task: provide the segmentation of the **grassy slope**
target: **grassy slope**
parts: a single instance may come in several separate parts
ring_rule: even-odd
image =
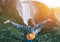
[[[16,29],[10,25],[6,24],[8,25],[3,24],[3,21],[7,18],[1,18],[0,16],[0,42],[18,42],[23,40],[23,35],[22,31],[20,31]]]
[[[23,32],[18,30],[18,29],[15,28],[10,25],[6,24],[8,25],[3,24],[3,21],[7,18],[0,17],[0,42],[23,42],[24,38],[23,37]],[[40,33],[37,35],[36,34],[36,38],[32,41],[35,42],[60,42],[60,34],[55,32],[54,34],[54,31],[52,29],[49,31],[44,31]],[[56,29],[55,30],[56,32]],[[58,30],[58,29],[57,28],[57,30]],[[60,32],[60,31],[59,30],[59,32]]]

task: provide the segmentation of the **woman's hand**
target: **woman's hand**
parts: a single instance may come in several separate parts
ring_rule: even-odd
[[[49,21],[53,21],[51,19],[47,19]]]
[[[26,36],[28,41],[29,40],[33,40],[35,37],[34,31],[32,34],[28,33]]]
[[[4,24],[8,24],[10,21],[11,20],[8,20],[4,21]]]

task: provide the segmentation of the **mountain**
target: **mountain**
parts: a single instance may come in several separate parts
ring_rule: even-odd
[[[36,24],[41,22],[46,19],[49,18],[53,21],[52,22],[48,22],[46,23],[50,25],[47,27],[51,28],[51,27],[56,25],[57,20],[55,16],[54,9],[55,8],[51,8],[51,9],[47,6],[44,4],[40,2],[31,1],[34,3],[34,4],[37,12],[33,15],[34,20]],[[45,25],[46,25],[46,24],[45,23]]]
[[[16,7],[16,0],[0,0],[0,6],[12,9],[15,9]]]
[[[0,7],[0,16],[2,16],[2,17],[10,19],[20,24],[24,24],[22,17],[18,14],[17,10],[15,9],[12,10],[12,9],[7,8],[3,7],[5,8]]]
[[[4,0],[6,1],[0,0],[0,16],[10,19],[11,19],[16,22],[20,24],[24,24],[24,23],[21,16],[19,14],[16,8],[16,0]]]

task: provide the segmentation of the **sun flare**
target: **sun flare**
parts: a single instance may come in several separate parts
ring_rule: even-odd
[[[60,7],[60,0],[32,0],[35,1],[41,2],[45,4],[49,7],[51,8]]]

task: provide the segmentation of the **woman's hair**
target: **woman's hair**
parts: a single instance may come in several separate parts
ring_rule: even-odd
[[[28,19],[28,26],[34,27],[33,21],[30,17],[30,19]]]

